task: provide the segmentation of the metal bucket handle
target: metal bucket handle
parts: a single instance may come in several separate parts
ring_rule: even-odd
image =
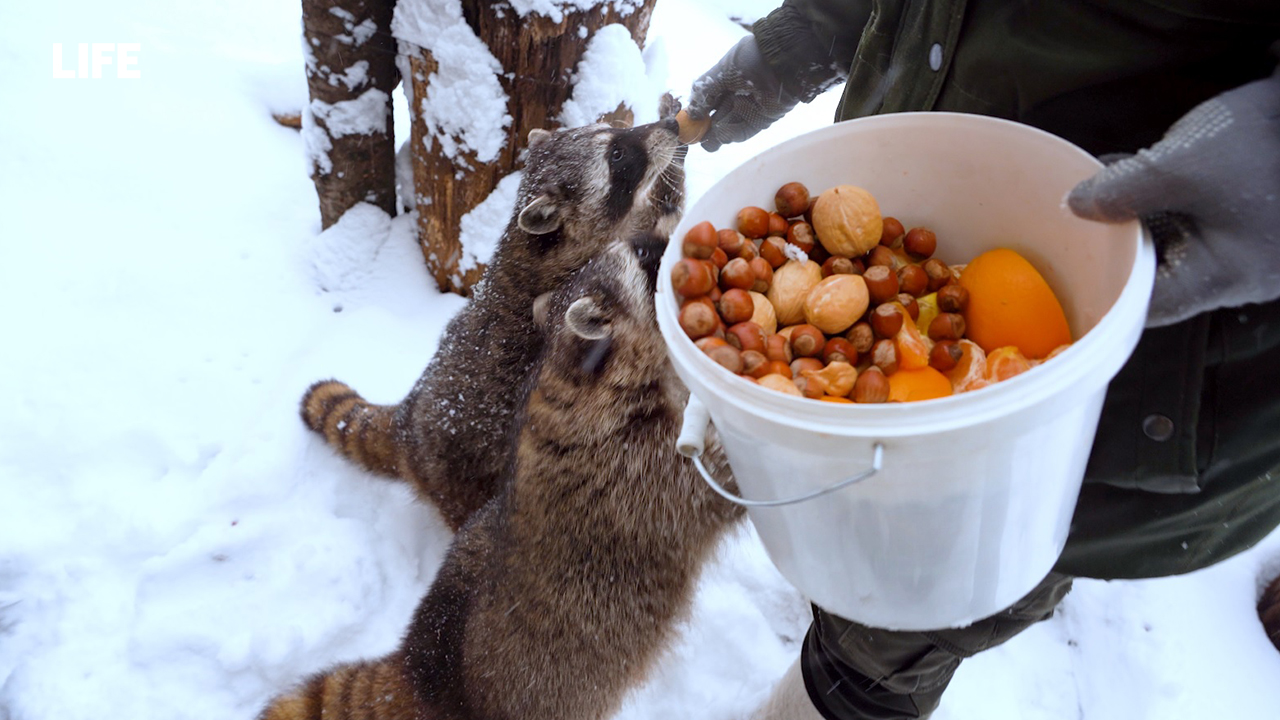
[[[706,483],[720,496],[736,504],[746,507],[777,507],[795,504],[832,493],[871,477],[882,469],[883,445],[879,441],[874,444],[871,468],[838,481],[831,485],[799,496],[774,500],[749,500],[733,494],[723,488],[711,475],[702,461],[705,429],[710,422],[709,412],[697,397],[690,394],[685,410],[681,432],[677,442],[677,447],[680,453],[690,458]]]

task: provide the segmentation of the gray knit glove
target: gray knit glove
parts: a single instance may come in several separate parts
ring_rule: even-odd
[[[1142,217],[1156,242],[1159,263],[1147,323],[1149,327],[1168,325],[1210,310],[1269,301],[1280,297],[1280,75],[1279,71],[1270,78],[1249,83],[1196,106],[1169,129],[1163,139],[1151,147],[1112,164],[1074,188],[1067,199],[1072,210],[1081,217],[1106,222],[1122,222]]]
[[[691,119],[702,120],[710,116],[712,122],[702,141],[702,148],[713,153],[723,144],[747,140],[782,117],[798,103],[798,99],[784,90],[781,83],[763,57],[754,36],[748,35],[731,48],[719,62],[694,82],[687,110]]]

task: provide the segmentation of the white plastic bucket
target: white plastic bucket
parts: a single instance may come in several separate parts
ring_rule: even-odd
[[[923,630],[962,626],[1005,609],[1034,587],[1053,566],[1064,545],[1107,384],[1131,354],[1144,323],[1155,265],[1153,248],[1137,222],[1108,226],[1076,218],[1063,204],[1069,189],[1102,167],[1092,156],[1060,138],[1021,124],[980,116],[945,113],[908,113],[873,117],[833,125],[786,141],[753,158],[718,181],[688,209],[663,258],[657,296],[658,321],[675,368],[717,427],[742,497],[753,500],[780,500],[818,491],[870,467],[883,451],[882,467],[868,478],[818,498],[777,507],[747,508],[766,550],[783,575],[813,602],[838,615],[882,628]],[[731,227],[741,206],[771,207],[776,188],[791,180],[803,182],[815,193],[840,183],[863,186],[876,197],[884,214],[937,232],[940,259],[961,263],[994,246],[1012,247],[1039,268],[1063,302],[1075,342],[1064,354],[1022,375],[975,392],[923,402],[868,406],[822,403],[770,391],[730,375],[698,350],[677,325],[677,302],[666,279],[681,254],[680,239],[693,224],[709,219],[717,228]]]

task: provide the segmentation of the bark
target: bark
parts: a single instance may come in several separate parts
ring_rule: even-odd
[[[397,46],[390,29],[395,0],[302,0],[304,40],[311,56],[306,63],[310,101],[308,121],[314,126],[304,128],[312,158],[312,176],[318,195],[323,229],[335,224],[346,210],[360,202],[369,202],[394,215],[396,210],[394,133],[390,101],[391,93],[399,79],[395,61]],[[381,105],[385,114],[385,128],[353,132],[340,119],[341,111],[331,114],[327,109],[340,103],[355,103],[372,110]]]
[[[522,18],[505,3],[482,0],[462,0],[464,18],[505,70],[500,80],[508,98],[507,110],[512,119],[502,151],[492,162],[479,162],[473,153],[460,153],[456,160],[447,156],[437,141],[422,142],[429,135],[418,111],[412,110],[411,145],[414,157],[413,177],[417,192],[419,240],[428,268],[442,291],[466,294],[483,273],[483,266],[459,271],[462,247],[459,238],[461,218],[482,202],[505,176],[515,170],[517,153],[523,148],[529,131],[534,128],[554,128],[563,104],[573,94],[568,80],[596,30],[613,23],[625,26],[638,46],[643,46],[655,0],[647,0],[624,16],[610,3],[597,5],[586,11],[567,12],[559,24],[540,14]],[[419,49],[409,56],[413,98],[426,98],[429,79],[438,67],[428,51]],[[622,106],[600,120],[627,127],[634,121],[630,108]]]

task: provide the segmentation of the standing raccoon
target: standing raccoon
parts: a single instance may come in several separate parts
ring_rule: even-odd
[[[472,300],[447,326],[437,352],[416,384],[398,406],[371,405],[346,384],[331,379],[313,384],[301,401],[301,415],[308,426],[325,437],[329,445],[367,470],[412,482],[421,498],[437,506],[454,530],[498,492],[497,482],[509,465],[512,427],[519,408],[520,389],[532,371],[543,342],[533,317],[536,299],[556,289],[611,240],[644,232],[671,233],[683,209],[683,147],[678,144],[676,120],[671,119],[629,129],[614,129],[602,125],[552,132],[536,130],[529,135],[529,150],[513,216]]]
[[[640,683],[673,637],[676,623],[689,611],[699,571],[723,533],[743,515],[740,508],[721,499],[703,483],[692,463],[674,450],[687,393],[670,364],[656,324],[653,294],[662,241],[616,242],[551,299],[547,347],[520,425],[510,482],[460,530],[397,651],[381,660],[343,666],[311,679],[267,708],[261,720],[371,718],[375,720],[521,720],[526,719],[603,720],[617,711],[627,691]],[[709,447],[716,474],[725,474],[721,453]]]

